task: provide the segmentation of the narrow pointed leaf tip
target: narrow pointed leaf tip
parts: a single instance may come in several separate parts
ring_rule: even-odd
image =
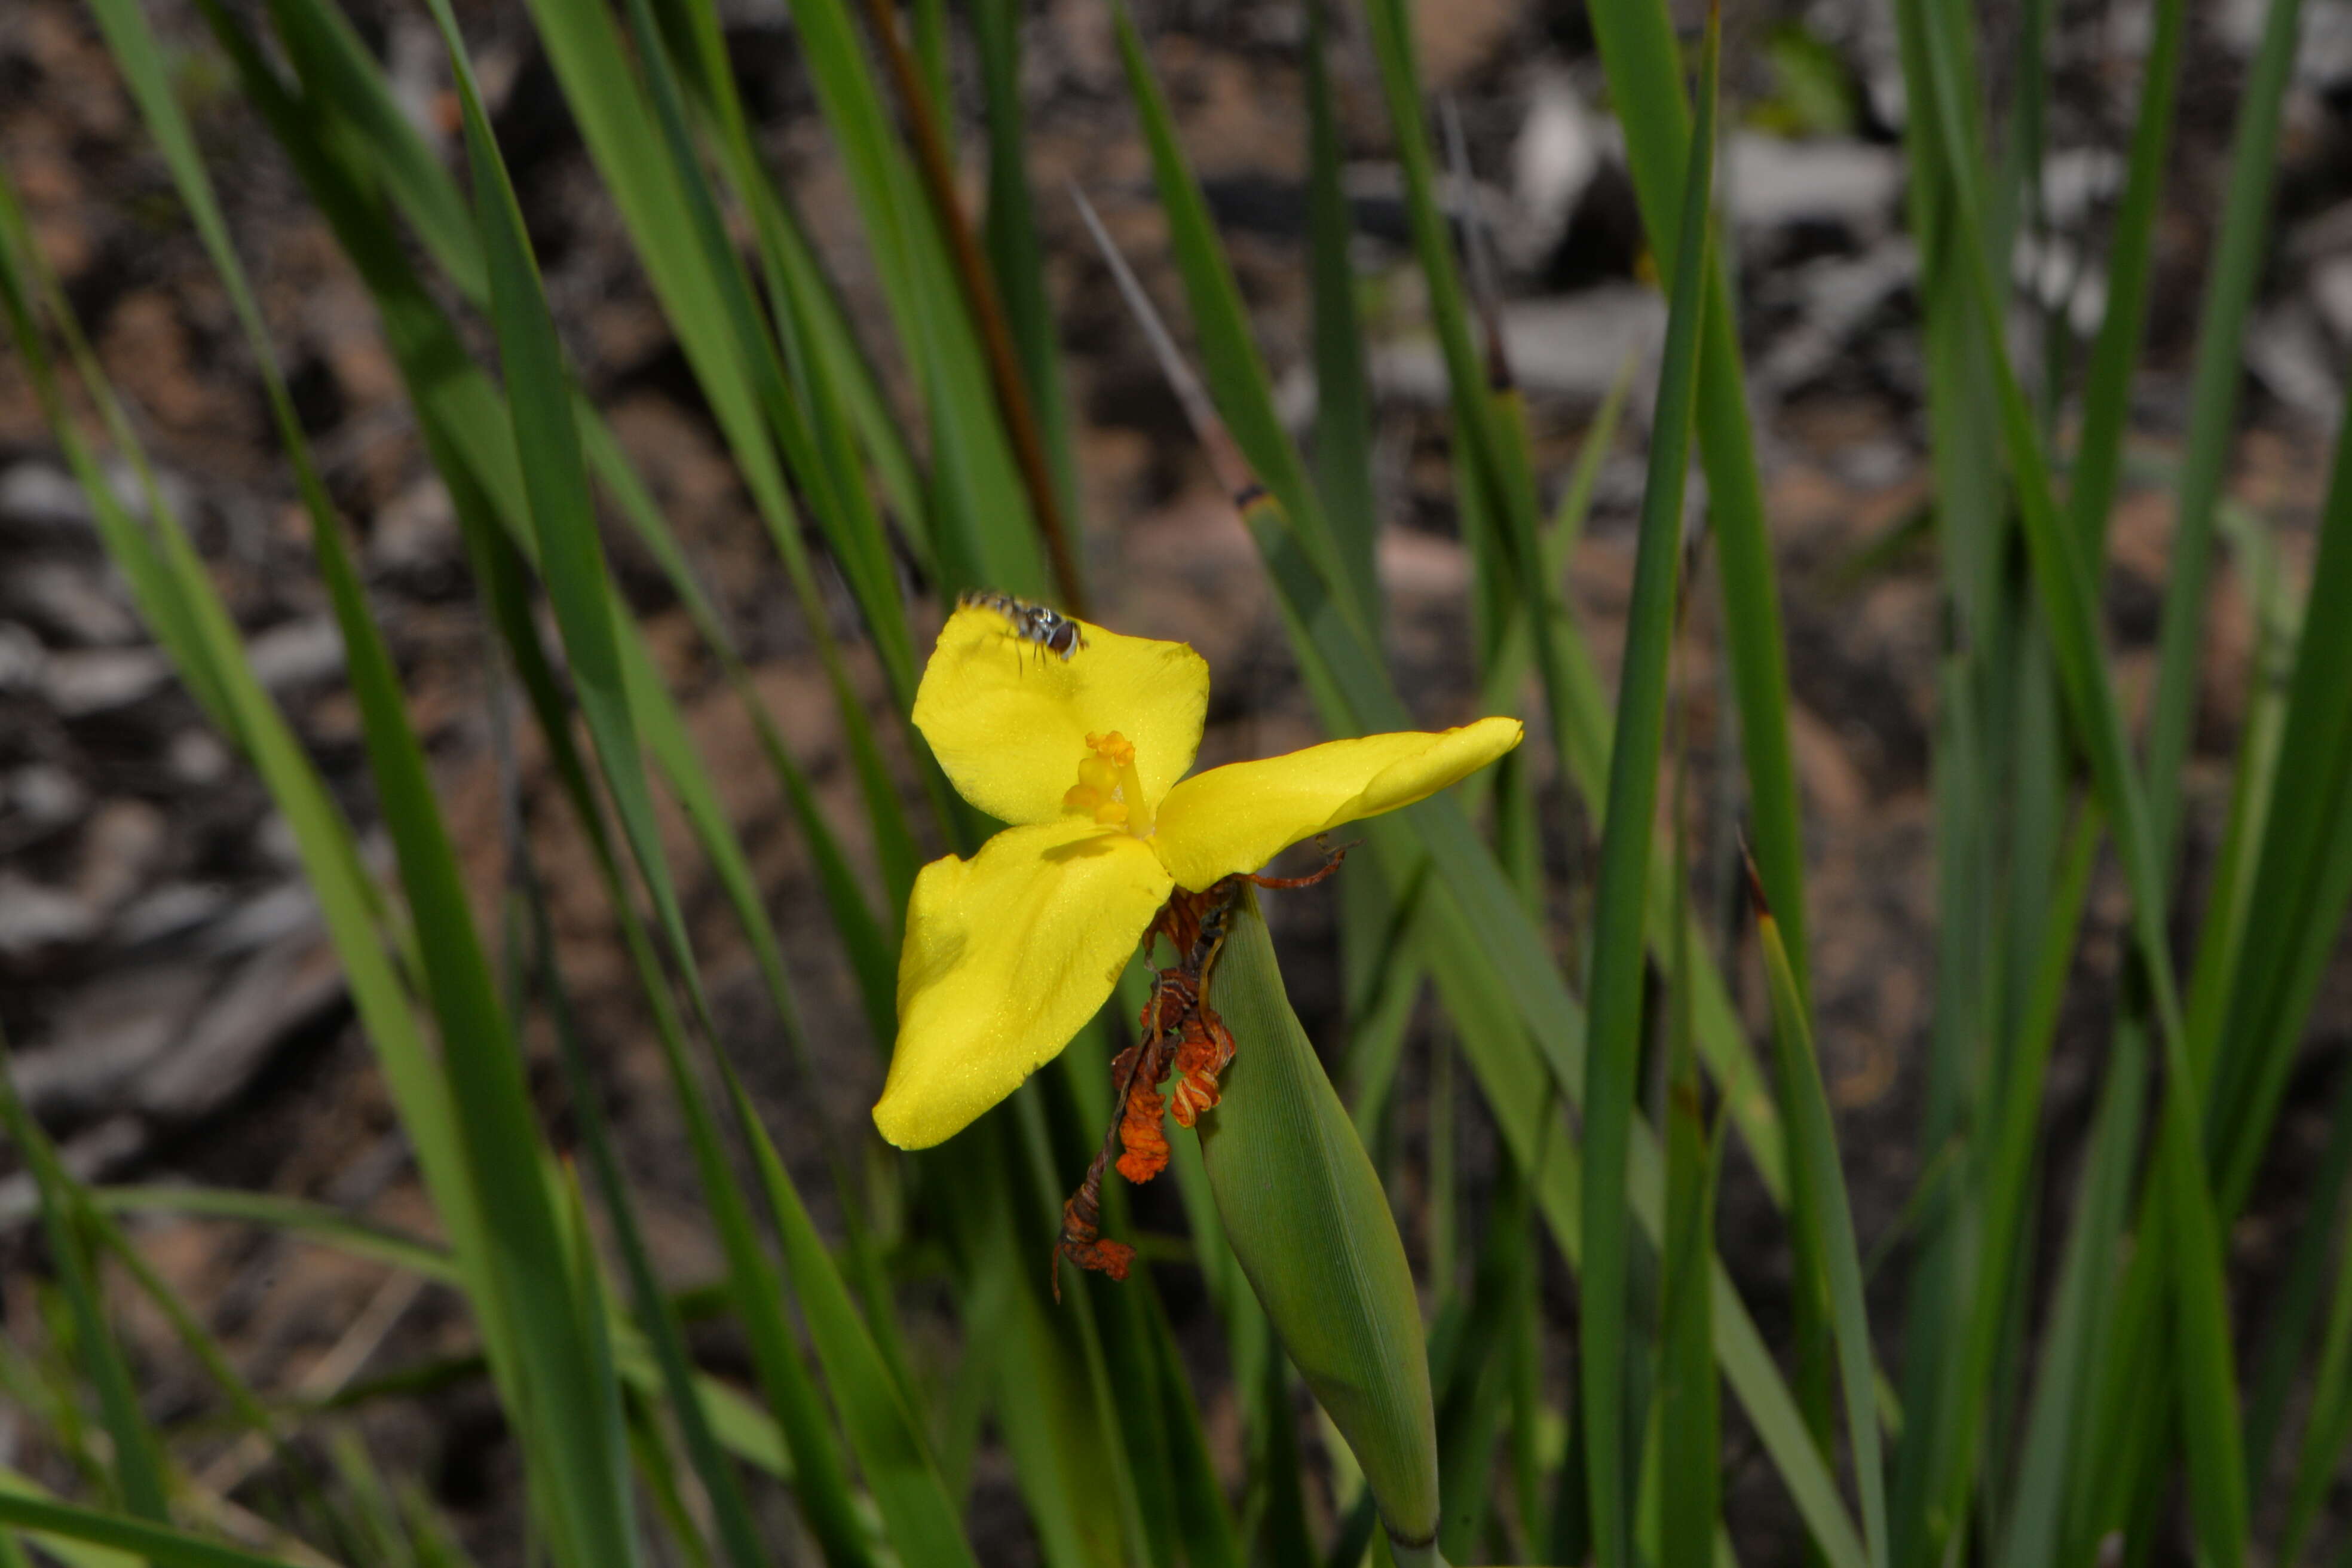
[[[996,595],[971,596],[944,626],[918,692],[913,716],[951,783],[971,804],[1011,825],[968,860],[950,856],[924,868],[910,897],[898,981],[899,1035],[875,1122],[900,1147],[923,1148],[950,1138],[1055,1056],[1108,995],[1128,957],[1173,889],[1202,890],[1229,875],[1254,871],[1293,843],[1426,798],[1512,750],[1524,736],[1518,720],[1492,717],[1447,731],[1395,733],[1340,741],[1186,777],[1199,743],[1208,695],[1208,667],[1186,644],[1132,637]],[[1040,638],[1066,623],[1077,634]]]

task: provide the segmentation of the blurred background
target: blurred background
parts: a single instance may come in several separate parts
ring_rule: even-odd
[[[0,351],[0,1015],[16,1081],[68,1167],[90,1182],[194,1183],[305,1197],[399,1227],[435,1228],[286,826],[143,633],[20,365]],[[1738,5],[1726,16],[1725,135],[1719,184],[1788,631],[1792,736],[1809,858],[1813,998],[1864,1255],[1899,1244],[1922,1175],[1922,1062],[1937,976],[1930,742],[1945,613],[1933,552],[1916,252],[1906,234],[1905,99],[1890,17],[1868,0]],[[0,5],[0,151],[37,240],[130,405],[169,502],[193,533],[272,691],[372,852],[383,858],[354,701],[308,524],[229,305],[89,16],[68,0]],[[1097,0],[1034,6],[1024,36],[1029,143],[1047,285],[1061,334],[1095,620],[1192,643],[1215,679],[1204,764],[1321,738],[1255,552],[1064,191],[1076,183],[1180,324],[1180,291],[1110,25]],[[1423,0],[1414,12],[1425,84],[1459,116],[1470,210],[1492,237],[1510,355],[1548,501],[1563,485],[1598,410],[1622,385],[1625,413],[1599,468],[1567,586],[1612,679],[1664,309],[1583,7],[1562,0]],[[450,502],[418,435],[367,294],[190,6],[149,5],[335,502],[349,521],[456,843],[487,920],[502,868],[499,726],[484,671],[493,664]],[[608,415],[747,657],[754,684],[860,856],[856,785],[804,622],[520,6],[459,5],[551,304],[589,395]],[[133,1234],[150,1262],[263,1389],[348,1402],[387,1472],[417,1477],[479,1562],[528,1560],[520,1468],[494,1396],[461,1358],[473,1342],[456,1294],[416,1275],[227,1219],[142,1216]],[[627,534],[608,532],[614,565],[749,849],[816,1046],[813,1077],[783,1047],[746,947],[679,819],[665,817],[722,1028],[824,1229],[835,1226],[812,1134],[866,1139],[879,1084],[853,984],[758,741],[658,570]],[[1456,525],[1446,387],[1369,48],[1342,13],[1333,54],[1360,300],[1374,394],[1379,575],[1398,689],[1432,727],[1472,716],[1472,567]],[[2268,522],[2296,595],[2352,358],[2352,3],[2307,0],[2281,149],[2273,240],[2245,338],[2243,405],[2228,489]],[[1286,420],[1312,422],[1301,6],[1139,0],[1135,10],[1240,279]],[[2163,586],[2203,266],[2226,183],[2230,129],[2263,9],[2252,0],[2191,5],[2170,178],[2154,243],[2149,331],[2104,588],[2116,677],[2127,709],[2146,698]],[[2015,258],[2021,363],[2079,363],[2106,300],[2103,263],[2148,41],[2149,6],[2062,0],[2051,27],[2046,153]],[[690,1287],[720,1272],[638,986],[583,844],[531,732],[516,739],[528,832],[662,1276]],[[782,5],[725,5],[726,41],[760,145],[797,203],[856,322],[885,318],[848,184]],[[1431,1181],[1475,1215],[1493,1174],[1494,1130],[1444,1055],[1445,1026],[1425,997],[1375,1151],[1418,1269],[1455,1268],[1467,1244],[1432,1234]],[[1739,918],[1738,738],[1721,663],[1711,563],[1679,647],[1678,688],[1688,700],[1698,910],[1726,932]],[[2352,1044],[2352,963],[2325,984],[2256,1196],[2229,1237],[2232,1275],[2260,1300],[2326,1135],[2324,1106]],[[2188,886],[2207,876],[2257,641],[2249,597],[2225,564],[2211,596],[2184,819]],[[2096,883],[2042,1118],[2051,1180],[2063,1196],[2089,1117],[2127,906],[2111,874]],[[446,64],[421,7],[348,0],[404,109],[453,166],[463,160]],[[1329,888],[1270,900],[1294,999],[1319,1042],[1344,1010]],[[1736,1415],[1728,1415],[1726,1506],[1747,1562],[1797,1561],[1798,1526]],[[1735,1153],[1720,1247],[1778,1343],[1786,1254]],[[13,1150],[0,1156],[0,1303],[12,1332],[40,1313],[34,1188]],[[133,1304],[122,1321],[152,1415],[166,1423],[205,1405],[204,1382],[161,1317]],[[1544,856],[1565,931],[1590,900],[1596,849],[1583,815],[1547,771]],[[989,1563],[1031,1561],[1037,1543],[994,1444],[971,1471],[974,1548]],[[1181,1268],[1159,1271],[1179,1337],[1205,1364],[1221,1342]],[[1210,1450],[1238,1474],[1243,1415],[1223,1384],[1202,1385]],[[877,710],[887,703],[847,591],[829,574],[851,669]],[[1983,8],[1988,89],[2005,99],[2016,4]],[[34,1456],[27,1406],[0,1394],[0,1463]],[[910,1302],[907,1331],[927,1356],[952,1354],[953,1322]],[[534,1037],[534,1079],[566,1147],[564,1107],[549,1047]],[[705,1364],[741,1373],[744,1353],[724,1324],[697,1329]],[[1574,1293],[1563,1265],[1545,1252],[1546,1317],[1568,1322]],[[217,1491],[266,1458],[225,1443],[207,1460]],[[979,116],[973,61],[950,58],[950,86],[966,125]],[[1175,1193],[1137,1198],[1139,1224],[1181,1228]],[[1751,972],[1734,987],[1752,1020],[1764,995]],[[935,599],[914,609],[919,647],[940,616]],[[966,191],[977,205],[985,172],[975,136]]]

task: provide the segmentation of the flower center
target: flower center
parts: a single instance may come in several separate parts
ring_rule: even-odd
[[[1149,837],[1154,825],[1135,765],[1136,747],[1116,730],[1106,734],[1087,734],[1087,755],[1077,764],[1078,782],[1065,794],[1065,810],[1091,816],[1099,825],[1122,826],[1139,837]]]

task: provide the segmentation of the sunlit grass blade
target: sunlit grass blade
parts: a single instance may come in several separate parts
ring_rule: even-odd
[[[728,331],[743,349],[752,388],[793,470],[814,500],[814,512],[874,635],[874,645],[901,705],[909,702],[915,678],[912,651],[889,543],[859,477],[828,462],[789,384],[784,362],[758,311],[749,275],[737,257],[714,194],[707,181],[688,129],[684,98],[647,0],[634,0],[625,7],[671,173],[692,225],[689,241],[700,251]],[[815,619],[818,608],[804,596],[803,612]]]
[[[633,710],[650,705],[646,692],[631,693],[557,342],[512,193],[474,91],[454,22],[444,9],[438,16],[457,72],[498,331],[509,381],[518,450],[534,454],[524,476],[540,568],[562,633],[574,696],[585,718],[614,810],[654,904],[656,919],[706,1029],[711,1018],[652,812]],[[740,1310],[762,1349],[759,1363],[780,1415],[808,1409],[797,1359],[752,1234],[749,1211],[719,1150],[716,1127],[702,1103],[657,964],[641,952],[638,960],[680,1103],[686,1109],[703,1191],[725,1242]],[[698,769],[674,773],[688,787],[686,802],[708,840],[729,846],[730,837]],[[863,1548],[836,1498],[822,1532],[836,1560],[863,1561]],[[830,1436],[812,1418],[796,1434],[795,1457],[806,1468],[830,1451]],[[730,859],[729,882],[741,905],[759,911],[746,869]],[[614,900],[634,941],[635,919],[627,893],[614,880]],[[778,992],[788,1028],[798,1024],[788,988]],[[541,728],[551,732],[566,721],[547,713]],[[577,805],[591,813],[583,787],[574,784]]]
[[[1433,963],[1432,973],[1445,1005],[1461,1029],[1465,1057],[1479,1079],[1485,1100],[1514,1157],[1528,1173],[1538,1211],[1571,1268],[1581,1268],[1583,1160],[1560,1117],[1556,1080],[1548,1081],[1544,1061],[1517,1047],[1507,1002],[1458,964]],[[1714,1337],[1718,1365],[1814,1540],[1834,1568],[1864,1568],[1865,1552],[1832,1475],[1738,1289],[1718,1259],[1712,1268]],[[1664,1237],[1659,1155],[1637,1121],[1628,1195],[1647,1235],[1661,1242]],[[1579,1534],[1589,1529],[1589,1508],[1562,1501]]]
[[[1636,1094],[1650,859],[1682,550],[1684,500],[1710,258],[1718,26],[1711,22],[1696,89],[1697,113],[1684,184],[1681,226],[1644,493],[1619,694],[1594,911],[1583,1100],[1585,1172],[1580,1338],[1580,1394],[1596,1562],[1603,1568],[1622,1568],[1632,1562],[1631,1515],[1636,1468],[1627,1459],[1626,1373],[1632,1341],[1628,1330],[1628,1153]]]
[[[758,742],[783,789],[785,803],[809,847],[832,930],[848,956],[876,1047],[895,1030],[896,951],[809,775],[761,698],[717,612],[605,426],[583,422],[583,433],[592,468],[650,552],[661,562],[753,725]],[[652,663],[640,637],[624,636],[624,666],[654,760],[679,795],[694,792],[709,775],[679,721],[675,704],[657,679],[644,679]],[[761,920],[747,926],[771,993],[782,1015],[792,1011],[789,987],[777,961],[776,943],[762,910]],[[707,854],[740,865],[741,847],[731,831],[715,836],[707,828],[708,813],[697,816]],[[915,856],[910,835],[886,835],[882,849],[907,861]],[[741,879],[722,870],[740,920],[750,918],[740,895]],[[887,784],[876,759],[856,764],[862,784],[871,778]],[[891,809],[873,815],[905,828],[895,800]],[[854,734],[851,743],[870,755]]]
[[[454,16],[443,4],[435,11],[457,84],[478,224],[491,289],[491,311],[508,384],[516,449],[530,456],[521,470],[539,569],[561,632],[576,702],[590,735],[622,834],[653,899],[659,925],[671,939],[682,968],[692,966],[683,922],[654,817],[653,803],[625,683],[605,565],[562,353],[517,200],[491,132]]]

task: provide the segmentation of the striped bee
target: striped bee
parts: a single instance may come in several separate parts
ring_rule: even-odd
[[[1013,636],[1066,661],[1088,645],[1077,623],[1055,609],[998,592],[969,589],[959,595],[960,606],[986,608],[996,612],[1009,621]]]

